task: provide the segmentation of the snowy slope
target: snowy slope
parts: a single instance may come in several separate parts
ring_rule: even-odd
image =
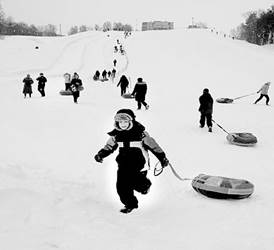
[[[231,104],[220,104],[215,102],[213,118],[229,132],[250,132],[257,136],[259,142],[254,148],[239,147],[228,143],[224,131],[214,125],[212,134],[199,127],[198,99],[205,87],[209,88],[214,99],[222,97],[232,98],[256,92],[266,80],[273,80],[273,47],[261,47],[219,36],[208,31],[192,30],[175,30],[169,32],[157,31],[135,33],[124,41],[122,33],[114,33],[89,32],[61,38],[9,37],[0,41],[1,60],[0,65],[0,81],[2,93],[0,104],[1,121],[0,126],[0,240],[1,250],[47,250],[51,249],[70,250],[109,249],[125,250],[162,249],[220,249],[229,250],[233,249],[252,250],[273,248],[273,214],[274,204],[272,178],[273,171],[274,131],[273,106],[266,107],[263,101],[256,105],[252,104],[258,96],[257,94],[235,101]],[[103,164],[96,163],[92,158],[108,139],[107,132],[112,129],[114,113],[121,108],[132,108],[140,121],[166,152],[170,161],[181,176],[191,178],[201,173],[246,179],[255,184],[255,193],[248,199],[234,201],[210,199],[197,193],[192,189],[190,181],[180,182],[167,168],[159,177],[154,177],[151,170],[150,177],[153,183],[150,193],[146,196],[137,195],[139,200],[139,208],[128,215],[119,214],[119,210],[122,206],[115,191],[116,153],[106,158]],[[112,69],[112,62],[115,57],[118,61],[118,75],[125,74],[130,77],[132,88],[138,76],[142,77],[148,84],[147,100],[151,107],[148,111],[137,111],[135,100],[121,99],[117,82],[96,83],[92,79],[95,70]],[[59,96],[59,91],[64,88],[63,73],[78,71],[86,89],[81,94],[78,105],[74,104],[71,96]],[[22,79],[28,72],[35,79],[42,71],[48,79],[45,98],[41,98],[35,82],[33,97],[24,99],[22,92]],[[116,39],[120,39],[126,48],[127,56],[113,54]],[[158,161],[151,155],[152,166]],[[273,90],[270,86],[270,98],[273,99]]]

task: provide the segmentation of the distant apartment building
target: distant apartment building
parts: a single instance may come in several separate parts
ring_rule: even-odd
[[[167,30],[174,29],[174,24],[173,22],[163,21],[155,21],[151,22],[143,22],[142,25],[142,31],[151,30]]]

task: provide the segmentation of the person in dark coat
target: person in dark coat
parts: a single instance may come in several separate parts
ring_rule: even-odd
[[[114,67],[116,67],[117,61],[115,58],[113,61]]]
[[[79,87],[82,86],[82,81],[79,77],[79,75],[75,72],[71,81],[70,89],[72,92],[74,103],[78,103],[77,101],[80,95],[80,92]]]
[[[117,88],[120,84],[121,92],[121,96],[126,93],[126,89],[129,85],[129,82],[126,76],[124,75],[122,75],[117,85]]]
[[[108,74],[108,78],[111,78],[111,74],[112,74],[110,70],[109,70],[107,74]]]
[[[208,127],[208,131],[211,132],[212,132],[212,122],[213,104],[213,99],[210,94],[208,89],[206,87],[203,91],[203,94],[199,97],[199,101],[200,105],[199,110],[201,114],[200,119],[200,127],[203,128],[205,124],[205,120],[206,122]]]
[[[131,95],[135,96],[135,100],[137,101],[138,110],[142,109],[141,108],[142,103],[145,107],[147,110],[149,107],[149,105],[145,102],[145,98],[147,91],[147,86],[146,82],[144,82],[142,78],[138,78],[133,91]]]
[[[115,122],[115,127],[112,131],[108,133],[110,137],[105,145],[94,157],[96,161],[102,163],[104,158],[108,156],[118,148],[119,148],[119,152],[116,158],[116,161],[118,165],[116,189],[121,201],[125,207],[119,211],[123,213],[129,213],[134,209],[138,208],[138,200],[134,194],[134,190],[143,194],[147,194],[151,186],[151,182],[147,177],[147,172],[146,163],[149,163],[148,154],[148,150],[152,152],[158,159],[163,167],[166,167],[169,163],[164,152],[152,137],[145,131],[145,127],[140,123],[135,120],[135,115],[131,109],[121,109],[116,114],[114,118]]]
[[[102,73],[102,76],[103,80],[107,80],[107,71],[105,69]]]
[[[111,75],[112,81],[113,81],[116,75],[116,71],[113,67],[112,73],[111,71]]]
[[[99,80],[100,76],[100,72],[97,70],[95,73],[94,77],[92,78],[96,81]]]
[[[32,90],[32,85],[34,82],[32,78],[31,79],[30,74],[27,74],[27,75],[23,80],[24,85],[23,90],[24,98],[26,98],[26,96],[28,93],[30,98],[31,98]]]
[[[45,83],[47,82],[47,78],[42,74],[44,73],[40,73],[40,76],[37,78],[36,79],[38,82],[38,90],[43,98],[45,95]]]

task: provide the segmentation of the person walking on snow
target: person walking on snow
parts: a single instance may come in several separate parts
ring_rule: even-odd
[[[107,71],[105,69],[102,73],[103,80],[107,80]]]
[[[121,96],[122,96],[126,93],[126,89],[129,85],[129,82],[126,76],[124,75],[122,75],[117,85],[117,88],[120,84],[121,92]]]
[[[33,84],[33,80],[30,76],[30,74],[27,74],[27,75],[23,80],[24,85],[23,90],[24,98],[26,98],[26,95],[29,94],[30,99],[31,97],[32,91],[32,87],[31,85]]]
[[[45,95],[45,83],[47,82],[47,78],[42,74],[44,73],[40,73],[40,76],[37,78],[36,79],[38,82],[38,90],[43,98]]]
[[[131,109],[121,109],[116,114],[114,118],[115,121],[114,126],[115,128],[107,134],[111,135],[106,144],[94,157],[96,161],[102,163],[104,158],[108,156],[118,148],[120,149],[116,159],[118,166],[116,188],[121,201],[124,205],[124,208],[119,211],[123,213],[129,213],[134,209],[138,208],[138,200],[134,194],[134,190],[143,194],[147,194],[151,186],[151,182],[147,177],[147,169],[144,165],[148,162],[148,150],[152,152],[158,159],[163,167],[166,167],[169,163],[164,152],[152,137],[145,131],[145,127],[140,123],[135,120],[135,115]]]
[[[115,67],[116,67],[117,61],[115,58],[113,62],[114,66]]]
[[[200,119],[200,127],[203,128],[205,124],[205,120],[206,122],[208,127],[208,131],[211,132],[212,132],[212,122],[213,104],[213,99],[210,94],[208,89],[206,87],[203,91],[203,94],[199,97],[199,101],[200,105],[199,110],[201,114]]]
[[[139,110],[141,109],[141,105],[143,104],[147,110],[149,107],[149,105],[145,102],[145,98],[147,91],[147,86],[146,82],[144,82],[142,78],[138,78],[133,91],[131,95],[134,96],[135,96],[135,100],[137,101],[137,109]]]
[[[77,101],[80,95],[80,92],[79,87],[82,86],[82,81],[79,77],[79,75],[75,72],[71,81],[70,88],[71,91],[73,96],[74,103],[78,103]]]
[[[261,93],[259,98],[254,102],[254,104],[258,104],[256,103],[259,102],[264,96],[266,99],[266,105],[269,105],[269,101],[270,99],[268,95],[269,88],[271,83],[270,82],[266,82],[257,92],[257,93]]]

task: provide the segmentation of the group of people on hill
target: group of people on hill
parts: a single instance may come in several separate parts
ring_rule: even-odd
[[[31,99],[32,92],[33,93],[32,89],[32,85],[34,82],[30,75],[31,74],[27,74],[27,75],[23,80],[24,85],[23,86],[23,90],[24,98],[26,98],[27,94],[28,94]],[[44,75],[43,73],[40,73],[38,77],[36,79],[38,82],[38,88],[37,88],[41,95],[41,97],[44,97],[45,95],[45,85],[47,81],[47,79]]]
[[[102,81],[106,81],[110,79],[113,81],[114,81],[116,74],[116,70],[114,67],[112,70],[106,71],[105,68],[102,72],[102,73],[101,75],[99,70],[96,70],[95,75],[94,73],[93,80],[96,81],[100,80]],[[102,76],[102,78],[99,77]]]
[[[67,91],[71,91],[73,98],[74,103],[78,103],[78,99],[80,96],[80,91],[83,85],[82,81],[79,76],[77,72],[74,72],[72,78],[70,73],[66,73],[64,74],[65,84],[65,90]]]
[[[136,121],[134,112],[130,109],[121,109],[114,115],[114,129],[108,133],[109,139],[107,140],[106,145],[97,152],[94,157],[96,162],[102,163],[104,158],[112,154],[116,149],[120,149],[116,159],[118,165],[116,189],[120,199],[124,206],[120,211],[123,213],[129,213],[133,210],[138,208],[138,200],[134,193],[136,191],[144,195],[148,193],[152,184],[150,180],[147,177],[147,172],[149,165],[148,151],[152,152],[160,162],[162,169],[170,164],[168,159],[164,151],[152,137],[146,132],[145,128],[140,122]],[[202,128],[207,124],[209,132],[212,132],[213,99],[208,88],[204,88],[202,94],[199,98],[200,126]],[[138,78],[133,92],[131,93],[139,100],[138,105],[138,110],[141,104],[148,105],[144,102],[144,98],[147,88],[146,84],[143,82],[142,78]],[[266,98],[266,105],[269,105],[269,98],[268,93],[270,82],[266,82],[256,93],[261,93],[260,97],[255,101],[254,105],[264,97]],[[123,74],[117,86],[121,86],[121,95],[123,94],[125,89],[128,85],[128,80]]]

